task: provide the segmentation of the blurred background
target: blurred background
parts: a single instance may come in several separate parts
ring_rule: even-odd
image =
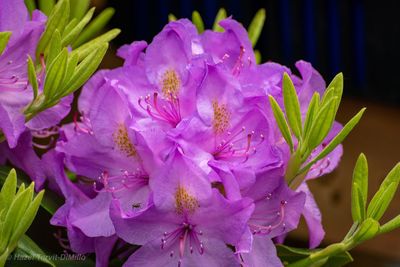
[[[328,83],[339,71],[344,72],[345,82],[345,96],[338,115],[338,121],[345,123],[360,109],[366,105],[367,111],[359,124],[344,143],[344,153],[340,167],[330,175],[309,183],[323,215],[323,222],[326,232],[324,244],[340,241],[345,235],[352,223],[350,211],[350,194],[352,170],[359,153],[364,152],[368,158],[370,170],[370,196],[376,191],[378,186],[391,168],[400,160],[400,84],[398,72],[398,63],[400,59],[400,23],[397,18],[400,7],[400,1],[390,0],[375,1],[351,0],[230,0],[128,0],[93,0],[93,5],[97,6],[97,12],[108,6],[114,7],[116,12],[108,28],[118,27],[123,31],[113,43],[112,47],[103,63],[102,68],[111,68],[121,65],[122,61],[115,56],[115,51],[119,46],[137,40],[145,40],[151,42],[152,37],[159,32],[168,20],[168,14],[172,13],[179,18],[190,18],[193,10],[198,10],[204,19],[207,29],[211,27],[218,9],[223,6],[229,15],[243,23],[247,27],[257,10],[265,7],[267,15],[266,23],[256,48],[261,52],[263,61],[275,61],[293,68],[296,61],[302,59],[311,62]],[[367,242],[351,252],[356,261],[349,266],[400,266],[400,229]],[[303,221],[301,227],[290,236],[288,242],[295,246],[307,246],[307,230]],[[400,212],[400,196],[398,193],[385,219],[390,219]],[[34,240],[37,233],[31,233]]]

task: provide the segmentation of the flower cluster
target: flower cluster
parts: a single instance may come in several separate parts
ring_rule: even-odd
[[[120,47],[118,55],[125,59],[123,66],[112,70],[99,71],[83,88],[78,105],[79,113],[74,116],[74,122],[63,126],[61,135],[54,150],[43,157],[46,171],[56,182],[66,201],[53,217],[52,224],[67,227],[70,247],[77,253],[97,252],[97,266],[108,266],[108,259],[113,249],[123,247],[129,244],[140,246],[126,261],[124,266],[282,266],[276,254],[274,243],[282,241],[286,234],[297,227],[300,216],[304,216],[310,228],[310,247],[316,247],[324,237],[320,213],[305,183],[295,190],[289,188],[283,176],[291,154],[277,126],[268,99],[270,94],[282,105],[282,79],[285,72],[292,78],[299,98],[303,117],[314,92],[324,93],[325,82],[309,63],[302,61],[296,63],[300,76],[291,73],[290,69],[275,63],[256,64],[252,46],[245,29],[235,20],[228,18],[220,22],[223,32],[206,31],[200,35],[191,22],[184,19],[168,23],[149,45],[144,40]],[[332,170],[337,164],[342,153],[340,145],[325,159],[314,165],[307,178],[314,178]],[[64,165],[77,176],[74,183],[64,174]],[[336,123],[331,132],[337,132],[340,126]]]

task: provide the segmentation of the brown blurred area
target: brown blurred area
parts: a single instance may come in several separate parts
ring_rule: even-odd
[[[392,106],[370,100],[364,100],[356,98],[344,97],[337,118],[339,122],[345,123],[363,107],[368,107],[361,121],[344,142],[344,153],[339,166],[333,173],[308,183],[319,206],[323,217],[323,223],[326,233],[322,246],[335,242],[340,242],[352,225],[350,191],[353,168],[358,156],[362,152],[367,156],[369,167],[369,199],[373,196],[383,179],[395,164],[400,161],[400,107]],[[400,229],[391,233],[380,236],[361,245],[351,252],[356,261],[348,266],[372,266],[376,267],[391,266],[400,266]],[[290,243],[306,244],[308,236],[308,231],[303,220],[301,227],[289,236]],[[100,68],[113,68],[121,65],[122,61],[115,55],[116,47],[112,47],[108,52]],[[384,222],[400,213],[400,195],[398,192],[382,221]],[[106,0],[92,0],[94,5],[100,9],[106,6]],[[118,16],[118,11],[115,16]]]

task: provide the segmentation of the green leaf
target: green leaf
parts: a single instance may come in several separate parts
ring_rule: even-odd
[[[34,259],[41,262],[51,266],[56,267],[56,265],[51,261],[48,258],[41,248],[30,238],[26,235],[23,235],[19,241],[15,252],[17,255],[21,255],[26,257],[29,258]]]
[[[13,236],[12,234],[11,241],[13,242],[17,242],[20,237],[26,232],[32,223],[36,216],[38,210],[40,206],[44,194],[44,190],[41,190],[29,205],[26,210],[22,219],[20,219],[18,224],[14,231]]]
[[[91,8],[78,24],[69,32],[62,38],[62,46],[65,46],[73,42],[78,36],[89,22],[93,16],[95,9],[96,8]]]
[[[335,108],[337,100],[336,98],[332,98],[323,106],[321,108],[318,112],[315,119],[312,124],[310,131],[310,133],[306,138],[307,142],[306,142],[311,150],[318,146],[325,138],[328,134],[333,125],[336,113],[335,112]]]
[[[94,51],[98,49],[106,43],[110,41],[116,37],[120,32],[120,30],[118,29],[113,29],[94,39],[88,42],[71,52],[71,56],[75,55],[76,54],[78,55],[78,59],[79,63],[81,61],[90,54]]]
[[[192,21],[195,26],[196,26],[198,33],[203,33],[205,28],[204,25],[204,23],[199,12],[195,10],[192,14]]]
[[[397,163],[395,167],[391,170],[382,183],[382,186],[387,187],[389,184],[394,183],[399,183],[400,181],[400,163]]]
[[[352,213],[353,221],[356,222],[356,221],[361,222],[365,219],[366,209],[366,203],[368,196],[368,163],[365,154],[361,153],[357,161],[353,172],[352,189]]]
[[[64,36],[69,33],[76,27],[79,22],[79,20],[75,18],[73,18],[66,26],[63,32],[63,34]]]
[[[38,94],[38,84],[35,67],[31,57],[28,54],[28,76],[29,82],[31,85],[33,89],[33,93],[34,95],[33,99],[36,99]]]
[[[48,53],[46,59],[46,63],[49,67],[52,64],[55,59],[60,53],[62,49],[61,42],[61,35],[58,29],[56,29],[50,42]]]
[[[263,8],[259,10],[258,11],[251,22],[249,26],[248,31],[249,38],[254,48],[259,38],[264,25],[265,20],[266,16],[266,12]]]
[[[4,32],[0,32],[0,55],[2,54],[6,47],[8,43],[10,37],[12,33],[13,32],[6,31]]]
[[[256,64],[260,64],[262,61],[262,56],[259,50],[254,50],[254,54],[256,62]]]
[[[38,0],[39,8],[42,12],[48,16],[51,12],[55,5],[55,0]]]
[[[96,18],[92,20],[73,43],[71,47],[76,48],[88,41],[96,36],[100,34],[100,33],[108,23],[114,14],[115,12],[114,8],[109,7],[105,9],[96,17]]]
[[[36,8],[36,4],[35,0],[25,0],[24,3],[25,1],[25,6],[26,6],[30,15],[31,15],[34,10],[38,8]]]
[[[315,92],[309,104],[307,112],[304,123],[303,130],[303,137],[310,133],[309,132],[311,128],[311,125],[316,116],[317,112],[318,112],[319,104],[320,97],[318,92]]]
[[[343,128],[319,154],[298,172],[302,173],[309,170],[313,164],[314,164],[319,160],[323,158],[335,149],[347,136],[358,123],[360,120],[362,116],[365,111],[365,108],[362,108]]]
[[[383,234],[394,230],[400,227],[400,215],[397,215],[397,216],[386,223],[380,227],[379,232],[379,234]]]
[[[372,218],[376,220],[379,220],[383,215],[387,209],[395,194],[397,190],[399,183],[393,183],[395,182],[391,183],[387,186],[381,186],[372,199],[368,207],[367,212],[367,216]]]
[[[46,24],[46,28],[38,44],[36,52],[37,58],[41,55],[39,54],[44,53],[50,42],[53,36],[56,29],[61,33],[63,32],[69,20],[69,15],[70,9],[69,0],[60,0],[55,6],[50,14]]]
[[[74,73],[70,79],[67,83],[62,91],[64,96],[69,94],[73,92],[82,86],[87,80],[96,70],[100,64],[108,48],[108,43],[104,43],[89,54],[76,68]]]
[[[48,69],[47,74],[44,85],[44,89],[43,92],[48,102],[55,101],[54,97],[58,92],[56,91],[60,90],[62,84],[64,84],[65,75],[67,66],[68,52],[67,48],[64,48],[60,54],[55,58],[53,62]]]
[[[84,16],[89,8],[90,4],[90,0],[70,0],[71,16],[71,17],[75,18],[79,20]]]
[[[379,224],[380,223],[375,220],[371,218],[368,218],[364,221],[363,221],[359,227],[358,231],[355,233],[354,238],[355,242],[360,243],[364,241],[368,240],[372,238],[377,234],[378,234],[380,226]]]
[[[225,9],[224,8],[220,8],[217,13],[216,17],[213,24],[213,31],[218,32],[223,32],[224,30],[220,25],[219,27],[219,22],[227,17],[227,13]]]
[[[281,259],[285,266],[291,266],[291,267],[295,266],[299,267],[302,266],[306,267],[315,266],[317,265],[312,265],[312,259],[308,258],[311,254],[315,252],[320,251],[320,249],[314,250],[295,248],[283,245],[276,245],[277,253],[280,259]],[[332,256],[327,259],[324,259],[324,267],[338,267],[343,266],[353,261],[351,255],[347,252],[342,252]]]
[[[0,193],[2,199],[2,203],[0,203],[0,207],[4,208],[5,207],[9,207],[11,204],[16,193],[17,180],[16,173],[15,169],[12,169],[9,173],[4,183]]]
[[[288,74],[284,72],[282,85],[283,87],[283,93],[285,110],[289,125],[293,132],[295,136],[299,139],[301,138],[302,129],[301,114],[299,102],[296,90]]]
[[[335,109],[335,113],[336,113],[338,109],[341,102],[342,97],[343,93],[343,83],[344,85],[343,78],[343,73],[338,73],[333,79],[327,88],[329,89],[332,88],[334,89],[334,97],[338,98],[337,99],[337,105]]]
[[[274,116],[282,135],[289,146],[290,147],[290,151],[293,152],[293,143],[291,134],[286,120],[284,116],[284,114],[279,105],[273,97],[274,96],[269,95],[269,99]]]
[[[168,16],[168,21],[170,22],[178,20],[177,19],[177,18],[174,14],[170,13]]]

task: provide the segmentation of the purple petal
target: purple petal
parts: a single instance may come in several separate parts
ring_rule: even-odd
[[[275,246],[271,239],[261,236],[256,235],[253,242],[252,251],[249,253],[241,253],[243,267],[262,267],[266,266],[271,267],[279,267],[284,266],[280,260],[277,255]]]

